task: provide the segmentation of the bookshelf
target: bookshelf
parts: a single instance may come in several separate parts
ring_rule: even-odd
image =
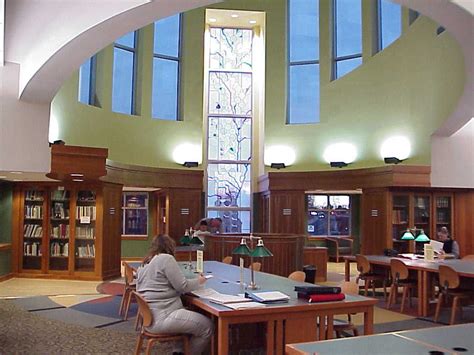
[[[121,185],[101,182],[76,184],[70,183],[61,184],[45,182],[43,183],[18,183],[14,190],[13,209],[13,226],[12,257],[13,271],[17,276],[28,277],[61,278],[92,280],[102,280],[120,275],[121,210]]]
[[[434,206],[435,212],[434,210],[435,225],[436,231],[442,227],[447,227],[449,231],[453,234],[453,226],[452,222],[453,216],[453,196],[450,194],[434,194]]]

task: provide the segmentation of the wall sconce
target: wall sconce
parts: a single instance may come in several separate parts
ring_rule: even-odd
[[[331,167],[335,167],[340,168],[345,167],[349,164],[355,161],[357,154],[357,150],[353,144],[347,143],[335,143],[337,144],[332,144],[327,147],[324,152],[323,157],[326,162],[329,163]]]
[[[49,142],[49,147],[51,147],[53,145],[65,145],[65,142],[62,140],[54,140],[56,141],[51,142],[53,143]]]
[[[279,169],[285,168],[295,163],[295,153],[293,149],[287,146],[278,145],[269,147],[265,150],[264,159],[264,163],[272,168]]]
[[[188,143],[183,144],[179,145],[174,149],[173,154],[173,159],[176,163],[184,166],[189,168],[193,167],[197,167],[202,161],[202,150],[200,145],[196,145]]]
[[[400,136],[396,136],[388,139],[382,144],[380,152],[381,156],[386,164],[398,164],[400,163],[409,157],[411,150],[411,146],[410,142],[406,137]]]

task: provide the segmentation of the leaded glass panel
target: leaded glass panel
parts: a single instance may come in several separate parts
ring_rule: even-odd
[[[209,81],[209,114],[220,114],[246,116],[250,116],[252,113],[252,74],[222,72],[210,72]]]
[[[246,71],[251,71],[252,67],[252,30],[240,29],[218,28],[210,28],[210,42],[209,65],[209,69],[220,69]]]
[[[250,220],[251,218],[250,211],[242,210],[238,211],[232,210],[225,211],[221,210],[208,210],[208,217],[212,218],[216,218],[218,217],[222,219],[222,224],[224,233],[250,233]]]
[[[250,201],[251,191],[250,186],[251,172],[251,168],[250,164],[224,164],[208,164],[208,198],[207,204],[208,208],[217,207],[250,207]]]
[[[251,118],[225,117],[209,117],[209,133],[208,141],[209,147],[208,158],[211,160],[234,160],[239,161],[246,160],[250,160],[251,156]]]

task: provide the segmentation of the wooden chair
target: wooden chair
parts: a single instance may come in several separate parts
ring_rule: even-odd
[[[463,261],[474,261],[474,254],[469,254],[471,255],[467,255],[462,258]]]
[[[179,334],[173,333],[165,334],[151,333],[145,329],[153,324],[153,316],[149,306],[145,299],[137,293],[133,291],[133,294],[137,301],[138,305],[138,311],[142,319],[142,324],[137,341],[134,355],[140,354],[142,346],[144,340],[147,340],[145,354],[151,354],[151,350],[155,342],[162,342],[177,341],[182,340],[184,343],[184,355],[191,355],[190,348],[189,339],[189,335],[185,334]]]
[[[387,297],[386,288],[387,277],[385,275],[377,274],[372,272],[370,263],[366,256],[357,253],[356,258],[357,270],[360,272],[356,280],[357,285],[360,279],[364,281],[364,295],[367,296],[368,294],[368,290],[369,286],[372,286],[373,297],[375,297],[375,285],[376,281],[382,281],[384,293],[384,299],[386,300]]]
[[[407,267],[401,260],[395,259],[391,259],[390,263],[392,280],[392,284],[390,290],[387,306],[387,310],[391,307],[394,302],[397,303],[398,290],[398,286],[403,288],[401,308],[400,311],[403,312],[407,295],[408,297],[410,306],[411,308],[411,290],[416,288],[417,284],[416,280],[409,280],[409,271]]]
[[[132,291],[136,291],[136,287],[134,273],[135,270],[126,262],[123,262],[125,277],[125,284],[121,302],[119,310],[119,315],[123,315],[125,320],[127,320],[129,308],[131,303],[132,297]]]
[[[337,338],[340,338],[343,331],[353,331],[354,336],[358,336],[358,331],[356,327],[352,322],[351,318],[351,314],[347,314],[347,321],[338,319],[334,319],[333,328]],[[354,282],[345,281],[340,284],[342,294],[351,295],[359,295],[359,288],[358,283]]]
[[[289,279],[300,282],[304,282],[306,277],[306,274],[302,271],[293,271],[288,277]]]
[[[330,256],[334,256],[336,262],[338,263],[340,258],[344,255],[352,255],[353,239],[350,237],[325,237],[326,241],[333,243],[334,243],[334,248],[335,254]]]
[[[250,267],[252,269],[255,271],[260,271],[261,269],[262,264],[259,262],[255,262],[251,264]]]
[[[226,264],[232,264],[232,258],[233,260],[232,256],[227,256],[223,258],[222,262]]]
[[[439,317],[440,310],[444,299],[448,299],[449,297],[453,297],[453,302],[451,308],[451,312],[450,325],[454,324],[456,313],[457,307],[459,306],[462,315],[462,305],[460,301],[463,300],[468,299],[474,295],[474,292],[470,290],[463,290],[459,288],[460,284],[460,280],[459,276],[455,270],[448,266],[444,265],[439,265],[439,272],[440,290],[437,303],[435,315],[435,322],[437,322]]]

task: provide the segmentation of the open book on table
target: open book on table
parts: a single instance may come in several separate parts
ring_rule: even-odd
[[[201,298],[206,299],[212,302],[220,304],[230,304],[235,303],[250,302],[250,299],[239,296],[224,294],[220,293],[215,290],[210,288],[202,289],[193,291],[190,293]]]
[[[236,310],[242,309],[257,308],[265,307],[266,305],[262,303],[253,302],[249,299],[246,299],[249,301],[244,302],[232,303],[222,304],[223,306]]]
[[[263,303],[279,303],[288,302],[290,298],[289,296],[279,291],[267,291],[263,292],[246,292],[245,296],[255,301]]]

